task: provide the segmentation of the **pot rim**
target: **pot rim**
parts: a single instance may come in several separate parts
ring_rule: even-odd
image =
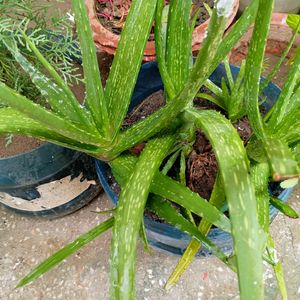
[[[150,243],[154,247],[167,252],[182,255],[191,238],[190,236],[171,225],[166,223],[160,223],[146,216],[144,217],[147,235]],[[105,192],[110,200],[115,204],[116,204],[118,197],[111,188],[108,182],[107,168],[110,166],[105,162],[95,159],[96,169],[99,179]],[[231,235],[217,228],[213,228],[208,235],[209,238],[225,252],[229,254],[232,250],[232,240]],[[148,73],[152,71],[152,73],[156,72],[156,62],[151,62],[143,65],[141,70]],[[294,189],[280,189],[280,195],[277,197],[283,201],[286,201]],[[271,83],[267,86],[271,89],[269,96],[275,98],[281,90],[275,83]],[[145,87],[137,87],[136,91],[140,96],[145,98]],[[270,214],[271,220],[275,217],[278,211],[275,207],[271,207]],[[198,252],[198,256],[204,256],[210,253],[204,248]],[[219,65],[216,70],[221,73],[220,78],[225,72],[224,66]],[[231,67],[236,74],[239,69],[239,67],[231,65]],[[154,92],[153,87],[148,87],[152,94]],[[154,78],[150,84],[157,81]]]
[[[102,25],[98,18],[96,14],[95,7],[95,0],[85,0],[85,2],[93,34],[94,41],[98,49],[109,53],[114,54],[118,44],[120,36],[110,31]],[[195,51],[199,49],[204,39],[205,35],[210,19],[210,17],[208,20],[196,27],[193,33],[193,41],[192,50]],[[155,41],[148,41],[144,53],[145,61],[154,60],[155,58]],[[230,16],[227,23],[227,29],[234,19],[238,11],[239,5],[239,0],[234,0],[233,8]]]

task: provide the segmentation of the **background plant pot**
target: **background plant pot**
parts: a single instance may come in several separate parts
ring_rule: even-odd
[[[274,11],[275,12],[293,13],[297,13],[298,12],[300,8],[300,4],[299,1],[295,0],[275,0]],[[248,4],[249,4],[250,0],[240,0],[240,6],[239,10],[242,11],[243,11]]]
[[[89,202],[99,193],[101,189],[98,182],[92,158],[74,151],[50,143],[46,143],[35,149],[18,155],[0,159],[0,204],[9,209],[28,216],[33,216],[51,218],[62,216],[73,212],[82,207]]]
[[[91,26],[93,32],[93,36],[96,47],[101,51],[104,51],[110,54],[114,54],[118,44],[119,40],[119,35],[113,33],[104,27],[99,21],[95,11],[95,0],[85,0],[86,5]],[[192,47],[193,51],[197,51],[200,47],[203,40],[204,39],[209,22],[209,18],[207,21],[200,25],[195,28],[193,35],[193,45]],[[144,61],[151,61],[155,60],[155,43],[156,42],[152,41],[147,42],[144,54]],[[227,26],[230,26],[238,10],[239,4],[239,0],[234,0],[234,4],[231,15],[228,20]]]
[[[286,48],[292,36],[292,30],[286,23],[286,19],[288,15],[283,13],[273,13],[272,17],[266,50],[266,54],[272,54],[280,57],[282,53]],[[252,26],[234,48],[231,52],[230,57],[230,62],[234,64],[239,62],[246,57],[253,30],[253,26]],[[292,56],[297,46],[300,45],[300,36],[298,35],[295,41],[294,45],[288,55],[288,59]]]
[[[176,254],[182,254],[186,248],[191,238],[186,234],[170,225],[155,221],[147,216],[145,216],[145,224],[149,243],[153,246],[166,251]],[[153,93],[163,88],[163,86],[157,66],[155,62],[144,64],[139,75],[129,110],[133,109],[137,105]],[[96,167],[97,173],[104,190],[115,205],[118,201],[118,197],[111,186],[110,170],[109,165],[96,159]],[[210,231],[208,237],[225,252],[231,252],[232,248],[232,240],[231,235],[215,228]],[[280,89],[275,85],[271,83],[263,92],[263,97],[267,97],[265,104],[266,109],[270,109],[280,92]],[[210,77],[211,80],[217,84],[221,84],[221,78],[226,76],[225,70],[223,65],[219,65]],[[271,187],[272,193],[278,193],[281,200],[286,201],[293,190],[291,189],[282,190],[278,188],[278,184]],[[239,73],[239,68],[234,66],[230,66],[235,77]],[[205,248],[201,248],[198,255],[205,255],[209,254]],[[272,207],[271,210],[271,218],[274,218],[277,213],[276,209]]]

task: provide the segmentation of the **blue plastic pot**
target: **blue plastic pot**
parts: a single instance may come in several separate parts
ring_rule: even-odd
[[[168,252],[181,255],[185,250],[191,239],[191,237],[173,226],[155,221],[147,216],[144,218],[148,240],[150,244],[155,247]],[[143,65],[141,69],[133,95],[129,111],[131,110],[154,92],[163,89],[163,86],[156,62],[152,62]],[[108,165],[102,161],[96,160],[96,167],[97,173],[104,190],[113,203],[116,204],[118,200],[118,196],[114,192],[109,184],[110,169]],[[213,228],[208,235],[208,238],[218,246],[226,253],[230,253],[232,250],[233,243],[231,235],[216,228]],[[279,96],[280,90],[277,86],[272,83],[271,82],[264,91],[262,97],[268,97],[264,105],[267,110],[269,109]],[[222,77],[226,78],[225,69],[223,65],[219,65],[217,69],[212,74],[209,79],[220,86]],[[277,184],[271,187],[271,192],[275,193],[279,191],[279,199],[286,202],[292,191],[292,189],[280,190]],[[272,206],[270,213],[272,220],[279,211]],[[239,68],[231,65],[231,69],[234,76],[238,76]],[[210,254],[203,246],[198,253],[198,255],[206,255]]]

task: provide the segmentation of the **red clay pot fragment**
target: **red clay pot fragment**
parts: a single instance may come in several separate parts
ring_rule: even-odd
[[[280,57],[282,53],[286,48],[291,38],[293,33],[291,28],[286,24],[286,19],[288,15],[284,13],[274,13],[271,20],[270,31],[267,43],[266,52],[268,54],[272,54]],[[236,64],[246,57],[253,30],[253,26],[252,26],[232,51],[230,57],[230,61],[232,64]],[[290,58],[293,54],[297,46],[300,45],[300,37],[299,34],[287,57]]]
[[[85,0],[86,6],[88,11],[88,15],[90,22],[92,28],[94,41],[96,46],[100,51],[104,51],[110,54],[114,54],[117,47],[120,36],[110,31],[103,26],[99,21],[95,11],[95,0]],[[195,28],[193,35],[193,44],[192,48],[194,52],[200,49],[201,44],[205,37],[207,28],[209,23],[209,18],[207,21]],[[151,61],[155,60],[155,41],[149,41],[146,46],[144,54],[144,61]],[[227,24],[229,27],[232,22],[238,10],[239,4],[239,0],[234,0],[234,4],[233,9]]]

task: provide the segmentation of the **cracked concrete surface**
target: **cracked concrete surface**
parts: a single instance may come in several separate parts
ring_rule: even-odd
[[[60,219],[50,220],[28,219],[0,209],[0,299],[14,299],[18,300],[37,299],[43,300],[62,299],[68,300],[75,299],[91,300],[108,298],[108,265],[109,251],[111,232],[106,233],[73,255],[59,266],[52,270],[36,281],[20,289],[14,289],[17,282],[35,266],[61,247],[74,239],[78,235],[87,231],[95,225],[108,217],[104,215],[97,215],[92,211],[99,210],[106,210],[112,207],[106,196],[102,194],[88,206],[73,214]],[[214,257],[196,259],[177,285],[167,293],[162,288],[172,269],[178,261],[179,257],[153,250],[152,255],[144,253],[141,243],[138,250],[136,297],[138,300],[175,299],[215,299],[219,300],[232,299],[239,299],[236,276]],[[288,218],[279,213],[271,226],[279,256],[282,261],[289,295],[289,299],[300,299],[300,220]],[[273,272],[270,268],[266,266],[264,275],[266,286],[266,299],[271,300],[280,299]],[[289,202],[300,212],[300,186],[297,186]]]

